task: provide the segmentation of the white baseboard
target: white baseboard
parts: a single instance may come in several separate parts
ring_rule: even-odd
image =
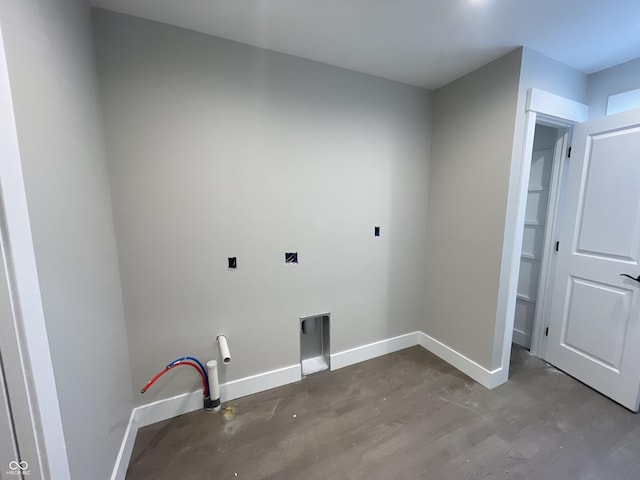
[[[220,395],[222,403],[238,398],[260,392],[301,380],[301,369],[300,364],[294,365],[258,374],[222,384],[220,384]],[[140,406],[134,409],[136,423],[139,428],[203,408],[203,396],[202,389],[192,392],[186,393]]]
[[[281,386],[301,380],[301,364],[296,364],[290,366],[228,382],[220,385],[221,400],[224,402]]]
[[[530,348],[531,346],[531,336],[528,335],[524,332],[514,329],[513,332],[512,342],[517,344],[526,348]]]
[[[458,352],[439,341],[419,331],[417,331],[336,353],[331,355],[331,370],[335,370],[413,346],[420,345],[467,375],[477,382],[490,389],[507,381],[508,369],[500,368],[490,371]],[[112,480],[123,480],[130,460],[137,432],[139,428],[203,408],[202,389],[194,392],[186,393],[140,406],[133,409],[112,476]],[[224,402],[301,380],[301,366],[296,364],[290,366],[228,382],[220,385],[221,399]]]
[[[136,409],[134,408],[132,412],[126,429],[121,447],[117,457],[113,472],[112,473],[111,480],[125,480],[126,473],[132,453],[138,429],[138,426],[135,421],[135,417]]]
[[[178,395],[169,398],[163,399],[147,404],[134,408],[136,425],[140,428],[152,424],[203,408],[203,393],[201,388],[199,390]]]
[[[378,357],[390,353],[417,345],[418,345],[418,336],[419,332],[410,333],[368,344],[340,352],[331,355],[331,370],[335,370]]]
[[[508,369],[499,368],[491,371],[439,341],[421,332],[418,332],[419,344],[427,350],[434,354],[487,388],[492,389],[507,381]]]

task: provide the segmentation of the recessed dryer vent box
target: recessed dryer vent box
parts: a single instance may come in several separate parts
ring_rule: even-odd
[[[326,370],[330,368],[329,319],[330,315],[326,313],[312,316],[306,317],[300,319],[300,337],[301,365],[302,375],[306,376]]]

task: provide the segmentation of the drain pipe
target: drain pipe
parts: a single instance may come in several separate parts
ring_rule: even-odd
[[[208,377],[209,383],[209,396],[210,400],[209,404],[205,408],[208,410],[218,411],[221,409],[221,405],[219,383],[217,365],[217,360],[211,360],[207,362]]]
[[[219,383],[218,368],[217,370],[218,362],[215,360],[209,360],[206,365],[207,365],[209,388],[209,401],[204,405],[207,410],[219,411],[221,408],[220,392]],[[220,355],[224,364],[229,364],[231,360],[231,357],[226,337],[225,335],[219,335],[217,339]]]
[[[219,347],[220,355],[222,358],[225,365],[230,363],[231,357],[226,337],[225,335],[218,335],[217,339]]]

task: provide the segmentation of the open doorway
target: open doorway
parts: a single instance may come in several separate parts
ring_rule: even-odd
[[[554,225],[560,221],[555,210],[560,203],[562,171],[566,166],[566,158],[570,137],[570,131],[575,124],[586,121],[588,114],[588,107],[584,104],[537,89],[528,89],[525,107],[525,117],[520,160],[514,166],[510,180],[507,221],[505,227],[505,254],[501,272],[501,293],[498,300],[498,318],[505,320],[496,327],[496,339],[502,338],[501,351],[494,351],[494,359],[499,355],[499,366],[495,369],[497,385],[507,381],[514,335],[514,328],[523,243],[531,239],[523,239],[528,196],[529,181],[536,129],[538,125],[549,127],[556,132],[556,141],[548,195],[546,221],[544,234],[538,233],[539,238],[543,238],[543,253],[540,261],[539,274],[534,274],[532,278],[537,278],[536,304],[533,310],[533,327],[530,336],[530,351],[534,356],[544,357],[545,340],[544,335],[545,328],[543,319],[546,308],[545,290],[544,285],[551,269],[554,257],[553,253],[554,237],[553,227],[549,228],[549,219],[555,219]]]
[[[561,212],[561,205],[564,164],[570,130],[538,123],[535,128],[525,209],[519,271],[513,332],[513,343],[530,350],[537,330],[543,329],[546,316],[547,301],[545,288],[553,267],[553,256],[556,239],[555,225]]]

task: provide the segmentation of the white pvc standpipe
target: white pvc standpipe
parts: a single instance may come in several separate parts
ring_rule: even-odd
[[[220,334],[217,338],[220,354],[222,358],[224,364],[229,364],[231,360],[231,357],[227,341],[226,336]]]
[[[218,374],[217,365],[217,361],[211,360],[206,363],[207,366],[209,382],[209,389],[210,399],[215,402],[216,406],[212,407],[214,411],[219,411],[221,407],[220,404],[220,392]]]

